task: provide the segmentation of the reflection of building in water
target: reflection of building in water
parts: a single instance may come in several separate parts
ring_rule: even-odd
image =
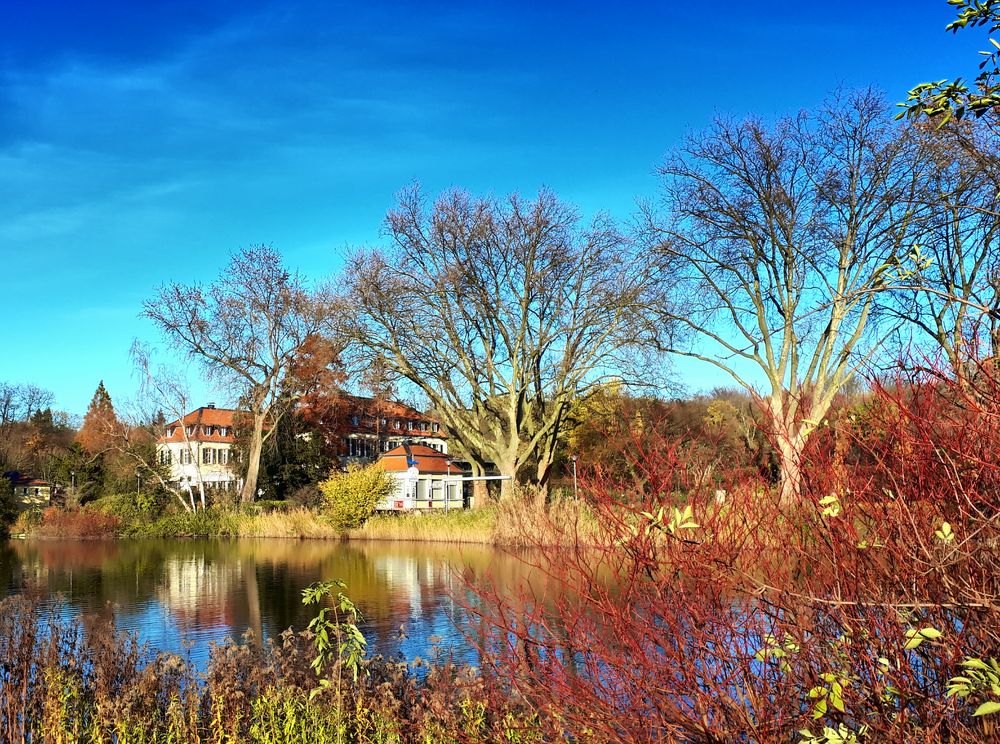
[[[386,587],[391,609],[390,615],[395,618],[406,617],[412,622],[425,623],[439,621],[442,609],[449,618],[454,617],[455,605],[451,593],[455,577],[449,564],[441,559],[427,556],[421,557],[413,555],[377,555],[372,560],[372,567],[381,584]],[[440,632],[432,627],[431,632]]]
[[[162,581],[156,592],[157,598],[181,623],[198,627],[209,625],[231,625],[233,621],[230,598],[234,591],[242,582],[242,567],[240,563],[234,564],[207,561],[202,555],[172,556],[163,566]]]

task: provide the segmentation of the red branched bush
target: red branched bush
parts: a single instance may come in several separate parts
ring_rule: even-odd
[[[50,507],[43,511],[41,524],[33,529],[33,535],[41,537],[78,538],[90,538],[113,537],[121,522],[116,516],[89,509],[67,510],[56,507]]]
[[[878,385],[863,406],[837,411],[814,437],[804,456],[800,502],[782,504],[772,484],[721,471],[709,488],[692,477],[684,443],[665,439],[635,452],[631,480],[589,472],[583,489],[602,528],[597,539],[546,541],[575,548],[536,546],[532,558],[559,589],[542,595],[525,587],[518,597],[479,587],[485,674],[492,695],[533,705],[552,738],[600,742],[825,741],[823,728],[837,730],[844,741],[981,741],[999,733],[991,719],[971,715],[979,698],[948,697],[945,690],[965,659],[1000,657],[998,498],[1000,490],[1000,381],[992,367],[984,366],[964,381],[947,384],[938,376]]]

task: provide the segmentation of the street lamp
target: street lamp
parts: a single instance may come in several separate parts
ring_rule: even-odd
[[[71,470],[71,498],[75,504],[76,497],[75,488],[75,470]]]
[[[571,458],[573,470],[574,499],[578,501],[577,467],[578,455],[572,455]]]
[[[139,468],[136,468],[135,475],[136,473],[137,487],[137,498],[140,494],[140,472]]]

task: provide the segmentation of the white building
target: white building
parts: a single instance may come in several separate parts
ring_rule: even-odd
[[[382,511],[402,511],[432,509],[462,509],[465,505],[463,483],[466,475],[462,467],[446,454],[426,445],[416,444],[404,444],[388,451],[379,458],[379,464],[396,479],[395,491],[377,507]]]
[[[236,473],[235,465],[238,454],[235,446],[234,419],[239,412],[231,409],[220,409],[209,403],[184,416],[183,420],[173,422],[167,425],[157,444],[157,456],[159,464],[170,466],[170,481],[179,487],[197,489],[200,481],[206,486],[229,490],[238,490],[242,484]]]

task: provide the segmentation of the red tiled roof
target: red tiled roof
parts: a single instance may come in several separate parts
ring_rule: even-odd
[[[408,446],[409,453],[416,462],[416,466],[421,474],[449,474],[458,475],[462,474],[462,468],[453,462],[449,469],[448,461],[450,457],[427,446],[415,444]],[[385,453],[378,460],[387,472],[405,472],[409,466],[407,459],[407,446],[399,446]]]
[[[195,432],[187,436],[189,440],[205,442],[232,443],[236,440],[233,431],[235,417],[240,411],[233,409],[224,409],[212,407],[201,407],[184,416],[183,423],[184,427],[196,426]],[[184,442],[184,437],[180,423],[176,420],[164,426],[166,433],[157,440],[162,443],[177,442]],[[222,427],[226,427],[229,432],[224,437],[218,430]],[[203,427],[210,427],[211,433],[206,434]]]
[[[29,476],[21,476],[12,480],[12,484],[16,487],[32,486],[33,487],[47,487],[52,486],[50,482],[37,478],[33,478]]]
[[[443,425],[438,425],[438,431],[433,431],[433,424],[440,423],[410,406],[396,401],[375,399],[351,395],[344,395],[350,404],[348,416],[359,416],[359,424],[352,424],[347,428],[352,432],[372,432],[378,429],[381,434],[392,435],[409,435],[428,436],[445,439],[448,435]],[[372,422],[375,418],[386,419],[386,425],[375,427]],[[419,428],[422,423],[428,424],[427,429]],[[412,421],[417,426],[410,426]],[[398,422],[400,426],[394,426]]]

